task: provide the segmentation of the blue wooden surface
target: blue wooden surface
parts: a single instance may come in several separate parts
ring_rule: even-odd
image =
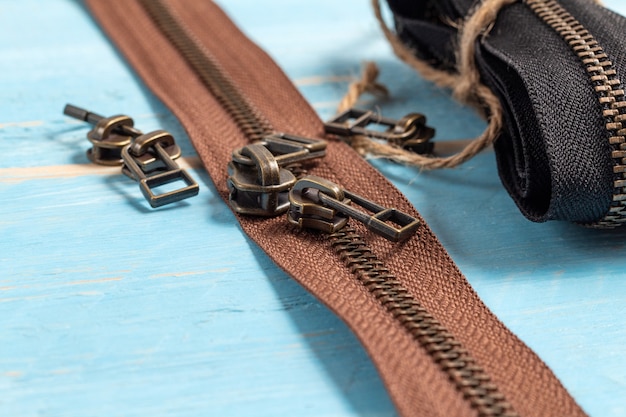
[[[210,415],[391,416],[395,413],[374,368],[349,330],[243,237],[232,214],[216,194],[178,122],[146,89],[111,46],[77,0],[0,0],[0,193],[0,416],[79,416]],[[429,173],[377,160],[372,162],[412,200],[489,307],[548,363],[588,413],[595,417],[626,416],[626,312],[625,231],[598,232],[563,223],[531,224],[521,216],[499,183],[492,151],[487,151],[460,169]],[[366,0],[311,2],[226,0],[220,2],[237,22],[278,61],[323,118],[331,116],[349,81],[359,74],[362,60],[375,60],[382,69],[381,81],[391,87],[392,99],[380,102],[365,97],[362,106],[378,106],[389,116],[400,116],[410,111],[425,112],[441,138],[462,139],[479,133],[484,123],[398,62],[382,39]],[[135,184],[113,169],[91,166],[85,156],[87,126],[62,116],[66,101],[106,114],[128,113],[144,131],[160,128],[171,130],[183,148],[186,163],[202,186],[200,196],[166,209],[150,210]],[[607,6],[626,14],[624,1],[606,0]]]

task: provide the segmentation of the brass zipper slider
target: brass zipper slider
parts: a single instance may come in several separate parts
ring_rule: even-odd
[[[172,157],[168,149],[172,149],[177,146],[172,135],[162,129],[138,136],[131,144],[123,148],[122,155],[125,165],[123,172],[130,177],[139,182],[141,191],[151,206],[155,208],[197,195],[199,191],[199,186],[187,172],[179,167]],[[154,188],[180,180],[186,183],[184,187],[158,194],[153,193]],[[142,158],[147,155],[154,161],[154,165],[162,164],[162,167],[153,167],[148,170],[141,164]]]
[[[117,115],[109,117],[105,117],[70,104],[67,104],[64,109],[64,114],[68,116],[88,123],[94,126],[92,130],[87,134],[87,138],[91,142],[92,146],[87,152],[88,159],[96,164],[112,166],[122,165],[123,161],[121,156],[121,152],[124,147],[130,144],[132,139],[142,134],[139,130],[135,129],[133,119],[125,115]]]
[[[421,154],[427,154],[432,153],[434,146],[430,141],[436,133],[434,129],[426,125],[426,117],[418,113],[411,113],[398,120],[384,117],[373,112],[351,108],[339,114],[324,124],[325,132],[346,137],[360,135],[375,139],[382,139],[393,145]]]
[[[292,172],[284,167],[290,165],[325,156],[327,142],[323,140],[307,138],[283,133],[276,133],[266,137],[262,140],[235,150],[232,154],[232,160],[228,166],[228,173],[229,203],[234,210],[241,214],[263,216],[267,217],[281,214],[289,210],[288,192],[296,182],[296,178]]]
[[[328,180],[314,176],[307,176],[295,183],[289,194],[290,208],[288,214],[288,220],[302,228],[311,228],[323,231],[327,233],[334,233],[345,226],[350,217],[364,224],[367,228],[391,241],[398,242],[406,239],[413,235],[419,226],[419,222],[415,217],[394,208],[386,208],[363,197],[347,190]],[[372,213],[371,214],[354,207],[351,202]]]
[[[124,174],[140,183],[140,189],[150,204],[154,208],[197,195],[199,191],[199,186],[187,172],[183,170],[173,161],[181,156],[181,150],[173,138],[167,131],[159,130],[145,134],[135,128],[133,119],[125,115],[120,115],[105,117],[68,103],[63,110],[65,115],[84,121],[94,126],[87,136],[93,147],[87,151],[87,156],[92,162],[103,165],[121,165]],[[178,180],[182,180],[186,186],[157,195],[152,189]]]

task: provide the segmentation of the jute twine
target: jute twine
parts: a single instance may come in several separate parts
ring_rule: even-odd
[[[377,79],[379,75],[379,70],[375,63],[369,61],[364,67],[361,77],[361,79],[351,83],[348,88],[348,91],[338,105],[338,114],[348,109],[353,107],[364,93],[369,93],[376,96],[383,97],[387,97],[389,93],[388,89],[383,85],[377,82]]]
[[[503,111],[499,100],[491,90],[481,82],[480,75],[475,59],[477,39],[487,36],[501,9],[520,0],[483,0],[471,13],[459,28],[457,56],[457,71],[453,73],[436,69],[417,57],[413,51],[407,47],[387,25],[383,19],[380,6],[380,0],[372,0],[373,9],[384,35],[389,42],[394,53],[423,77],[440,87],[451,89],[454,97],[462,103],[476,106],[484,112],[488,123],[482,134],[474,139],[458,153],[444,157],[421,155],[406,151],[398,147],[378,142],[363,136],[356,136],[351,139],[351,144],[360,154],[390,159],[400,163],[418,166],[424,169],[454,168],[472,158],[487,147],[493,144],[500,134],[503,126]],[[380,93],[388,91],[376,82],[378,71],[374,63],[367,63],[361,79],[350,85],[348,93],[340,103],[338,110],[340,112],[354,106],[358,100],[360,95],[366,92]],[[592,0],[599,4],[600,0]]]

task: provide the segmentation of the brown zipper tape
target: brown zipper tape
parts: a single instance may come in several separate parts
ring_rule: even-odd
[[[325,237],[313,233],[297,231],[283,218],[261,219],[242,216],[238,219],[244,231],[281,267],[342,318],[361,340],[379,371],[401,416],[473,416],[478,415],[431,358],[355,278],[334,253]],[[360,228],[359,232],[370,242],[371,248],[419,302],[461,342],[521,416],[585,415],[543,362],[496,318],[479,299],[432,232],[423,223],[415,237],[401,244],[391,243]],[[149,87],[181,121],[222,197],[227,199],[226,168],[233,149],[246,145],[247,140],[220,105],[206,90],[201,81],[154,24],[138,1],[87,0],[87,4],[104,29]],[[218,61],[247,97],[278,130],[310,137],[320,137],[323,131],[321,121],[284,74],[269,57],[241,33],[214,3],[171,0],[168,5]],[[395,207],[421,218],[401,193],[344,143],[331,142],[325,159],[310,172],[334,181],[351,190],[389,207]]]

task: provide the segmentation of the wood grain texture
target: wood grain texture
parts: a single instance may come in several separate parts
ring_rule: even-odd
[[[195,153],[176,120],[144,87],[113,49],[77,0],[0,0],[0,155],[0,385],[0,416],[209,415],[392,416],[395,412],[367,356],[345,326],[277,268],[241,234],[234,217],[215,192],[205,172],[194,163]],[[404,192],[418,208],[487,305],[550,365],[585,410],[595,417],[626,415],[626,366],[622,358],[626,341],[626,284],[625,231],[599,232],[561,223],[531,224],[520,215],[498,180],[493,153],[488,151],[457,170],[427,173],[382,161],[371,161]],[[382,38],[366,2],[325,0],[314,2],[231,0],[220,2],[245,31],[276,59],[323,118],[331,116],[350,79],[358,75],[362,60],[375,60],[382,69],[381,81],[391,89],[392,98],[381,102],[365,96],[362,106],[378,106],[390,117],[421,110],[438,130],[438,138],[463,139],[479,133],[484,125],[471,111],[453,102],[446,93],[421,80],[394,58]],[[144,131],[162,128],[173,131],[201,187],[200,196],[157,211],[149,208],[134,182],[109,170],[89,165],[85,155],[87,126],[62,116],[62,108],[68,101],[104,114],[128,113]],[[606,0],[606,5],[626,14],[624,2]]]

